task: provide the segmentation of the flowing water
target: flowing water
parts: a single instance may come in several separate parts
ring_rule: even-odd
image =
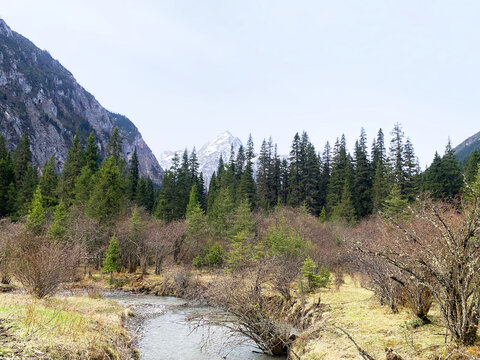
[[[139,324],[141,330],[139,339],[136,346],[140,353],[141,360],[215,360],[219,359],[236,360],[263,360],[282,359],[257,353],[259,349],[251,342],[244,338],[232,337],[224,328],[216,327],[203,327],[195,328],[192,316],[199,313],[211,316],[225,316],[208,307],[192,305],[181,299],[173,297],[161,297],[145,295],[137,295],[121,293],[111,293],[107,295],[124,305],[131,306],[134,313],[140,312],[148,318]]]

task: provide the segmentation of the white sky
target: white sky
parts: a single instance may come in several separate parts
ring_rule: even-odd
[[[252,132],[257,148],[262,139],[271,135],[279,145],[280,153],[288,153],[294,132],[306,130],[319,151],[328,139],[332,144],[336,137],[345,132],[350,149],[364,125],[370,140],[381,126],[387,134],[396,122],[401,122],[406,133],[412,140],[422,165],[431,162],[435,150],[442,152],[449,136],[454,145],[480,130],[480,45],[480,1],[366,0],[321,1],[243,0],[234,1],[84,0],[80,1],[28,0],[0,0],[0,15],[13,29],[48,51],[73,73],[77,80],[108,109],[128,116],[138,127],[154,153],[201,145],[226,129],[243,140]]]

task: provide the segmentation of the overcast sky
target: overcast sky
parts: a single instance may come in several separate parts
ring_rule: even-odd
[[[257,146],[263,138],[271,135],[282,153],[288,153],[294,132],[306,130],[319,151],[325,144],[345,132],[350,150],[363,125],[370,140],[381,126],[387,134],[396,122],[400,122],[413,143],[423,166],[430,162],[436,149],[442,153],[449,136],[454,145],[480,130],[480,1],[364,0],[321,1],[241,0],[236,1],[84,0],[80,1],[28,0],[0,0],[0,15],[13,29],[48,51],[73,73],[77,80],[109,110],[127,115],[138,127],[155,154],[196,144],[197,148],[226,129],[244,141],[251,131]]]

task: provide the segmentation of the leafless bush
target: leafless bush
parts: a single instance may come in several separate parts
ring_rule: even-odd
[[[473,191],[468,199],[458,207],[442,202],[437,202],[427,199],[420,201],[413,209],[411,219],[399,221],[391,219],[387,222],[381,222],[377,231],[385,241],[375,242],[365,242],[358,239],[356,246],[360,251],[383,259],[406,275],[413,278],[430,292],[439,305],[447,328],[455,341],[463,345],[471,345],[476,339],[480,310],[480,283],[477,278],[480,268],[480,199],[478,191]]]
[[[12,264],[11,268],[13,276],[19,281],[28,292],[38,298],[42,298],[50,295],[56,291],[60,284],[74,280],[79,263],[83,253],[82,246],[60,241],[41,235],[37,236],[25,231],[19,231],[15,237],[15,243],[12,249]]]
[[[234,318],[217,317],[213,318],[207,316],[201,318],[200,324],[210,326],[221,326],[229,329],[231,333],[243,336],[255,342],[260,349],[267,354],[274,355],[288,354],[290,345],[294,339],[291,333],[292,326],[286,322],[287,314],[282,302],[278,296],[273,296],[271,292],[272,273],[270,264],[259,264],[255,267],[246,269],[229,277],[222,277],[208,287],[206,296],[210,302],[229,312]],[[266,289],[270,290],[268,295]]]
[[[2,284],[9,284],[11,280],[12,250],[12,245],[17,235],[23,228],[18,224],[13,223],[6,219],[2,219],[4,220],[0,220],[0,280]]]

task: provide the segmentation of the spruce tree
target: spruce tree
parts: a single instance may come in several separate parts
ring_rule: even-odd
[[[13,156],[13,160],[15,176],[16,194],[16,208],[20,213],[24,213],[28,212],[28,207],[31,201],[32,196],[36,188],[38,181],[37,171],[32,164],[32,154],[30,148],[30,141],[28,136],[25,132],[20,140],[18,145],[15,150]]]
[[[82,169],[79,177],[75,181],[74,192],[73,190],[74,198],[74,204],[78,206],[87,204],[90,198],[91,192],[93,187],[93,183],[94,173],[91,167],[87,163]]]
[[[346,149],[346,143],[345,136],[342,134],[341,140],[337,140],[334,147],[332,160],[331,173],[327,190],[327,194],[326,198],[327,200],[326,207],[327,213],[328,215],[341,200],[342,195],[347,178],[349,175],[349,166],[350,168],[349,159]]]
[[[399,185],[403,193],[405,184],[405,180],[406,176],[405,171],[404,144],[403,140],[404,138],[404,134],[400,124],[396,123],[391,133],[392,137],[390,146],[389,159],[389,164],[392,176],[392,180]]]
[[[354,195],[354,203],[357,217],[361,218],[366,216],[371,213],[373,207],[372,198],[372,176],[370,163],[368,159],[365,130],[362,127],[360,138],[355,145],[355,153],[354,151],[355,158],[354,162],[355,164],[354,187],[355,188]]]
[[[384,215],[390,218],[401,218],[405,216],[405,211],[408,206],[408,201],[403,196],[401,192],[400,185],[396,183],[394,183],[389,194],[385,200],[383,210]]]
[[[101,167],[94,177],[93,183],[94,183],[87,209],[87,213],[98,220],[107,222],[112,220],[120,213],[123,203],[124,191],[122,177],[117,161],[113,156],[111,156],[104,160]]]
[[[0,218],[13,214],[15,209],[15,174],[13,162],[12,157],[6,146],[6,141],[4,137],[0,135]]]
[[[74,190],[76,179],[80,176],[81,170],[83,166],[83,152],[81,144],[80,137],[78,130],[73,140],[72,146],[69,148],[60,179],[58,186],[58,190],[60,197],[66,206],[70,206],[73,202],[74,198]]]
[[[389,192],[389,186],[384,163],[382,161],[378,161],[375,167],[375,171],[372,188],[372,204],[373,212],[376,213],[382,211],[385,198],[386,198]]]
[[[34,194],[26,222],[26,226],[28,230],[37,235],[43,232],[46,223],[45,210],[43,206],[43,199],[41,191],[38,186]]]
[[[117,237],[116,237],[115,233],[110,240],[108,249],[106,253],[105,258],[103,262],[103,266],[102,271],[106,273],[110,273],[110,283],[113,283],[113,271],[119,271],[121,266],[121,255]]]
[[[405,181],[403,191],[403,193],[408,201],[413,201],[418,193],[420,168],[419,167],[418,161],[414,152],[413,145],[408,137],[404,146],[405,163]]]
[[[112,157],[116,159],[118,161],[123,160],[123,143],[118,127],[114,127],[112,131],[111,135],[107,144],[106,153],[107,157]]]
[[[332,213],[332,219],[336,220],[345,221],[346,223],[350,223],[356,220],[355,210],[352,199],[352,193],[350,185],[350,181],[346,178],[340,200],[333,208]]]
[[[477,149],[475,149],[470,156],[468,160],[468,162],[465,169],[465,181],[470,184],[472,184],[475,180],[478,172],[478,168],[480,163],[480,151]]]
[[[95,136],[93,132],[94,131],[92,131],[87,139],[87,143],[84,154],[84,161],[86,167],[87,165],[93,174],[97,171],[98,171],[99,165],[99,151]]]
[[[137,187],[139,179],[139,163],[137,153],[137,149],[135,145],[134,151],[130,160],[129,161],[128,180],[129,192],[129,196],[132,201],[136,198]]]
[[[44,203],[44,207],[47,208],[54,206],[58,203],[57,197],[58,177],[55,164],[53,157],[51,157],[46,163],[44,167],[43,172],[38,185],[41,191],[43,198]]]
[[[58,238],[62,238],[65,233],[66,229],[66,219],[67,217],[66,212],[66,208],[63,202],[61,200],[56,207],[54,213],[52,222],[48,230],[49,237]]]

